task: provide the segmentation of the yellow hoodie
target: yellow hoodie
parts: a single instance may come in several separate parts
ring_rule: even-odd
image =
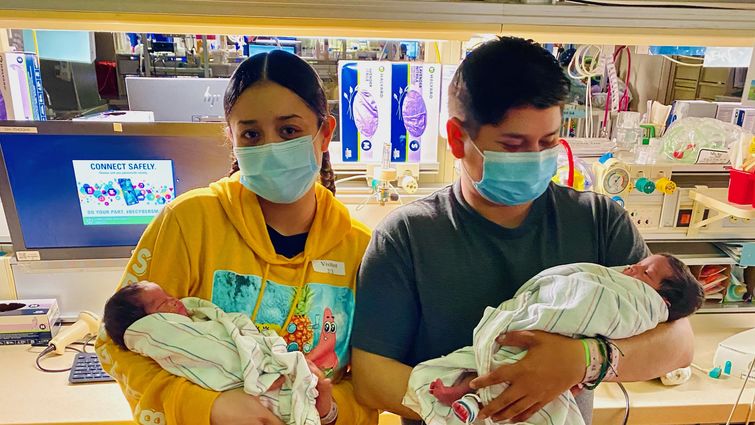
[[[350,217],[347,209],[324,187],[316,185],[317,210],[303,252],[291,259],[275,254],[256,195],[242,186],[237,173],[205,188],[190,191],[167,205],[146,229],[130,260],[121,285],[147,280],[158,284],[174,297],[197,297],[211,301],[227,312],[246,312],[258,326],[277,330],[289,344],[289,349],[302,351],[330,376],[341,376],[349,362],[349,347],[354,307],[356,274],[370,235],[368,228]],[[219,393],[207,390],[165,371],[152,360],[119,348],[101,329],[97,344],[97,352],[105,369],[118,381],[134,413],[135,420],[141,424],[209,424],[211,407]],[[339,407],[338,424],[377,424],[377,412],[356,404],[350,380],[344,379],[334,386],[333,396]]]

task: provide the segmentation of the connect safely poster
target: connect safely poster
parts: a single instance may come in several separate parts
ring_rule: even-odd
[[[172,160],[73,160],[73,166],[84,225],[103,225],[148,224],[159,211],[176,197],[174,182],[173,165]]]

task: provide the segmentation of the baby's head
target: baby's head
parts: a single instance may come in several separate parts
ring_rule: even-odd
[[[125,331],[136,321],[150,314],[157,313],[171,313],[189,316],[185,307],[180,300],[165,293],[159,285],[151,282],[145,281],[125,286],[116,292],[107,302],[104,309],[103,323],[108,334],[113,341],[122,348],[127,349],[124,339]]]
[[[702,286],[689,269],[681,260],[667,253],[663,253],[650,256],[637,263],[626,268],[623,273],[644,282],[655,289],[667,302],[669,309],[668,322],[690,315],[700,308],[704,300],[704,294]]]

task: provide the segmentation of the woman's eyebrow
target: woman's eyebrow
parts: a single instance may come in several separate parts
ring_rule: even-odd
[[[299,118],[301,119],[302,117],[296,114],[292,114],[290,115],[280,116],[276,118],[276,120],[283,121],[288,120],[294,118]]]

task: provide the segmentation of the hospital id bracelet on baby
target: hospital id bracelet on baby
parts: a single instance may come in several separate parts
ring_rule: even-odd
[[[326,425],[328,425],[334,423],[338,417],[338,408],[337,404],[334,400],[331,405],[331,408],[329,412],[326,416],[320,418],[321,420],[321,424]]]

